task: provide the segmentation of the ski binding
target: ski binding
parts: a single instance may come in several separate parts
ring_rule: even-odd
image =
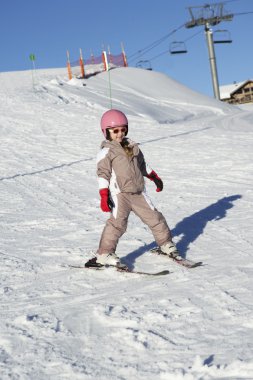
[[[204,263],[200,262],[196,262],[191,260],[186,259],[179,255],[175,257],[167,255],[168,254],[163,253],[159,246],[154,248],[149,251],[151,252],[160,255],[162,255],[177,263],[178,264],[190,269],[190,268],[194,268],[202,265]]]

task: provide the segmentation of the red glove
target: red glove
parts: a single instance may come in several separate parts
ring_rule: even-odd
[[[157,174],[155,171],[152,171],[148,176],[147,174],[147,178],[148,178],[155,183],[156,187],[157,187],[156,192],[159,192],[163,190],[163,183],[161,179]]]
[[[109,190],[108,188],[104,188],[99,190],[100,196],[101,196],[100,207],[103,212],[111,212],[111,208],[109,206]]]

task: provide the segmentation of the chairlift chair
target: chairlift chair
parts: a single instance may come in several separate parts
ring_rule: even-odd
[[[230,33],[228,30],[215,30],[213,34],[213,41],[215,44],[228,43],[232,43],[232,41]]]
[[[137,62],[136,66],[137,68],[141,68],[152,71],[152,68],[149,60],[141,60]]]
[[[182,54],[187,53],[187,51],[185,43],[180,41],[175,41],[170,44],[170,53],[173,54]]]

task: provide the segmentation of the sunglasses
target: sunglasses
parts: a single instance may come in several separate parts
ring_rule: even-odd
[[[115,128],[111,129],[108,130],[114,134],[118,134],[119,132],[126,133],[127,131],[127,127],[123,127],[119,128]]]

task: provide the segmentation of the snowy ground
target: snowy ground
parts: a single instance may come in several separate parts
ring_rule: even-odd
[[[37,71],[34,89],[30,72],[0,73],[1,112],[0,117],[1,158],[0,166],[1,228],[0,263],[1,306],[0,329],[0,379],[45,380],[78,379],[115,380],[162,380],[253,379],[253,291],[252,234],[253,132],[253,109],[233,107],[193,92],[162,74],[133,68],[111,70],[113,106],[126,112],[129,118],[129,136],[139,143],[149,163],[164,180],[164,191],[156,194],[153,182],[147,183],[148,190],[154,202],[166,217],[182,255],[194,260],[202,260],[205,266],[188,271],[147,251],[154,246],[153,236],[135,216],[131,216],[127,233],[122,238],[118,248],[118,255],[137,270],[154,271],[168,269],[173,273],[162,277],[149,277],[106,270],[101,272],[70,269],[67,264],[84,263],[96,249],[107,216],[100,211],[96,177],[96,155],[102,139],[99,123],[102,113],[110,107],[108,72],[86,80],[67,80],[65,69]]]

